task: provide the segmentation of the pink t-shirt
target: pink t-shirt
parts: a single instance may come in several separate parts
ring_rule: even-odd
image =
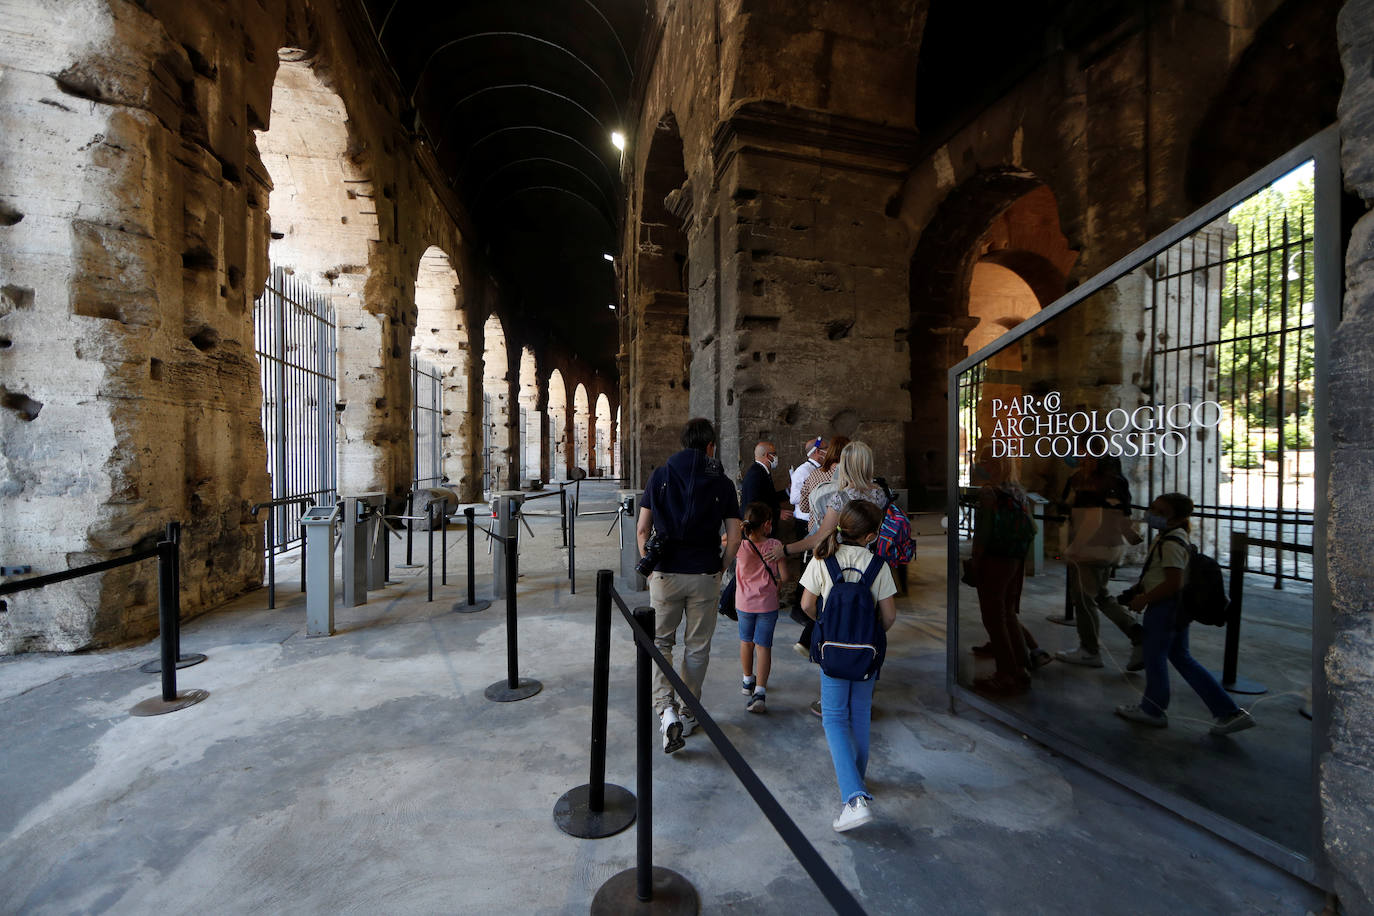
[[[736,561],[736,608],[738,612],[755,613],[765,613],[779,610],[778,590],[761,560],[749,543],[742,543],[739,548]],[[760,553],[766,556],[773,547],[781,548],[781,542],[773,538],[769,538],[755,545]],[[768,563],[774,576],[778,575],[777,563]]]

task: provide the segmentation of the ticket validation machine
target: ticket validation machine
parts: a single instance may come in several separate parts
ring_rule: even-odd
[[[340,508],[336,506],[314,506],[300,518],[305,534],[306,593],[306,632],[308,637],[334,635],[334,528],[340,517]]]
[[[377,492],[343,496],[341,513],[343,552],[344,607],[356,607],[367,603],[367,591],[385,586],[386,566],[384,545],[379,542],[385,505],[385,494]]]
[[[647,579],[636,571],[636,565],[640,558],[636,532],[638,520],[641,492],[637,490],[618,490],[620,542],[620,578],[626,588],[638,592],[647,589]]]

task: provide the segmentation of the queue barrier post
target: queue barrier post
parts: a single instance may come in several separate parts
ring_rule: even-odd
[[[653,661],[644,645],[636,638],[636,791],[637,805],[636,828],[636,866],[614,875],[599,888],[593,899],[590,910],[592,916],[616,916],[629,912],[644,912],[643,903],[650,903],[649,912],[671,914],[697,914],[700,908],[699,897],[694,887],[679,873],[652,864],[652,768],[654,737],[658,734],[654,722],[651,679]],[[655,611],[648,606],[633,610],[632,618],[645,634],[655,633]]]
[[[612,571],[603,569],[597,571],[590,777],[588,784],[569,789],[556,803],[553,816],[557,826],[567,834],[583,838],[603,838],[624,831],[636,818],[636,796],[623,787],[605,782],[606,735],[608,709]]]
[[[542,685],[538,680],[518,677],[518,664],[517,596],[518,526],[512,526],[509,535],[504,539],[505,559],[507,658],[508,675],[506,679],[487,686],[484,696],[495,702],[514,702],[534,696],[542,690]]]
[[[467,594],[466,601],[454,605],[453,610],[460,613],[475,613],[486,609],[491,606],[491,601],[487,600],[477,601],[475,590],[475,509],[469,506],[463,510],[466,522]]]
[[[142,717],[166,714],[197,704],[209,696],[208,691],[196,689],[179,692],[175,683],[178,657],[180,608],[179,599],[179,525],[170,522],[164,539],[157,544],[159,621],[161,636],[160,643],[161,655],[160,659],[161,691],[160,696],[141,701],[130,710],[131,715]]]
[[[177,559],[171,563],[173,582],[172,587],[177,603],[177,612],[172,619],[170,640],[172,647],[172,657],[175,661],[175,668],[180,669],[191,667],[207,660],[207,655],[200,653],[183,654],[180,649],[180,624],[179,601],[180,588],[179,571],[179,547],[181,532],[180,522],[169,522],[166,527],[164,539],[173,543],[177,553]],[[164,656],[160,652],[159,656],[141,665],[139,671],[149,674],[161,673],[164,663]],[[160,636],[166,626],[160,611],[159,618]]]
[[[1232,531],[1230,553],[1230,574],[1228,616],[1225,628],[1223,667],[1218,680],[1222,687],[1230,693],[1246,695],[1259,695],[1269,692],[1264,684],[1238,674],[1239,639],[1244,595],[1244,578],[1248,562],[1248,552],[1251,540],[1246,531]]]

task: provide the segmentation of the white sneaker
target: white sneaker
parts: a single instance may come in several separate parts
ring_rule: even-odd
[[[684,709],[680,714],[681,734],[683,738],[687,737],[697,730],[699,726],[699,722],[690,711]]]
[[[1067,650],[1056,652],[1054,657],[1065,663],[1095,668],[1100,668],[1104,667],[1099,653],[1086,650],[1080,646],[1073,650]]]
[[[845,832],[871,822],[873,816],[869,804],[869,800],[863,796],[857,796],[842,807],[840,814],[832,823],[833,829],[838,832]]]
[[[660,715],[661,729],[663,736],[663,749],[666,754],[671,754],[681,749],[685,743],[683,739],[683,725],[672,706],[664,709]]]
[[[1225,735],[1247,729],[1255,725],[1255,721],[1247,711],[1241,709],[1236,712],[1227,716],[1216,718],[1210,730],[1212,735]]]

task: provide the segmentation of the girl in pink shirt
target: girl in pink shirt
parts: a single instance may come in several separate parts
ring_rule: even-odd
[[[742,693],[748,697],[747,706],[748,712],[766,713],[766,686],[771,666],[771,649],[779,609],[778,586],[781,581],[787,581],[787,566],[765,560],[771,549],[781,549],[781,543],[772,537],[772,515],[768,505],[754,501],[745,508],[743,522],[746,541],[737,554],[735,572],[741,667],[743,672]]]

